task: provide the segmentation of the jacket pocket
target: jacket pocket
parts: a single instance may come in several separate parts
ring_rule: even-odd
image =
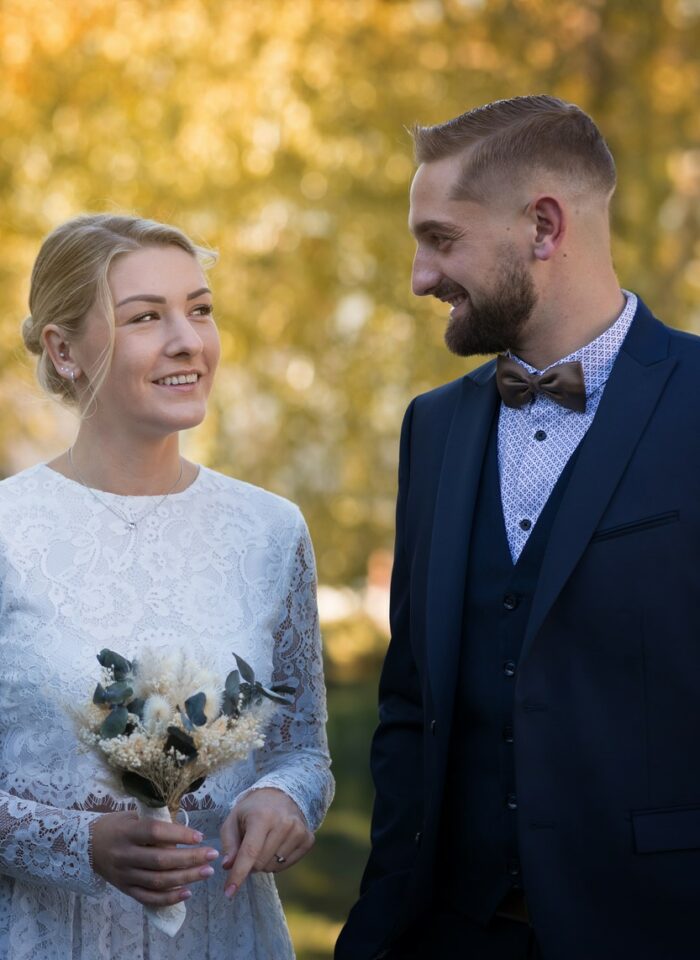
[[[640,854],[656,852],[690,850],[700,849],[700,806],[635,811],[631,813],[635,847],[635,851]]]
[[[680,517],[680,510],[673,510],[638,520],[601,529],[595,532],[591,538],[591,542],[595,542],[610,539],[669,524],[678,521]]]

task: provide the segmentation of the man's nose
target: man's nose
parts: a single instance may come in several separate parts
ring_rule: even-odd
[[[418,249],[414,258],[412,272],[412,291],[414,295],[419,296],[429,295],[433,291],[440,281],[441,277],[440,273],[436,268],[429,255]]]

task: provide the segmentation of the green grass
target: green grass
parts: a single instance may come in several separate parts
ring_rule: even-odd
[[[328,734],[336,785],[336,796],[311,852],[295,867],[279,875],[278,882],[298,960],[329,960],[339,930],[357,896],[358,887],[369,849],[369,821],[373,792],[368,765],[370,739],[376,723],[376,680],[368,682],[328,688]]]

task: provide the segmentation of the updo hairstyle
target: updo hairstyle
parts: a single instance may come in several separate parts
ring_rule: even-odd
[[[216,253],[194,243],[176,227],[132,216],[105,214],[84,214],[67,221],[52,231],[44,240],[32,270],[29,300],[30,315],[22,322],[22,335],[26,348],[38,357],[36,376],[43,389],[67,404],[77,405],[77,397],[74,383],[59,375],[42,341],[43,330],[49,324],[58,325],[68,343],[79,340],[84,331],[85,317],[93,306],[98,306],[110,328],[110,341],[89,387],[93,399],[109,369],[114,343],[114,307],[108,283],[108,271],[115,257],[149,247],[174,245],[180,248],[199,260],[203,267],[210,267],[216,260]]]

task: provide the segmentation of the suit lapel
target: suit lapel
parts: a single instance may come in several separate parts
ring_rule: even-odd
[[[546,616],[579,560],[600,520],[656,406],[676,361],[668,356],[668,333],[640,301],[635,319],[615,363],[595,417],[581,446],[577,461],[552,527],[533,602],[521,656],[525,658]]]
[[[474,505],[476,500],[485,450],[498,400],[494,374],[496,364],[490,363],[473,375],[464,379],[446,443],[436,501],[428,571],[427,596],[427,653],[431,688],[436,709],[448,706],[452,700],[462,628],[464,592]]]

